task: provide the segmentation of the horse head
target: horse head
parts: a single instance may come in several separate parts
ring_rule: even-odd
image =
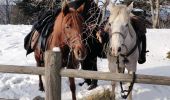
[[[53,32],[56,33],[53,37],[54,42],[52,47],[58,46],[61,47],[66,45],[73,51],[74,55],[77,60],[84,60],[86,56],[86,51],[85,47],[83,43],[82,35],[83,23],[83,17],[79,14],[83,12],[84,6],[85,5],[80,6],[77,10],[74,9],[69,7],[67,3],[65,2],[62,7],[61,12],[56,18],[56,20],[54,26]]]
[[[130,20],[130,13],[133,8],[133,3],[128,6],[128,7],[124,5],[112,5],[114,4],[109,5],[110,14],[109,21],[110,28],[109,31],[110,42],[109,49],[110,54],[114,56],[118,56],[122,53],[125,52],[126,47],[125,44],[125,39],[129,39],[126,37],[128,37]]]

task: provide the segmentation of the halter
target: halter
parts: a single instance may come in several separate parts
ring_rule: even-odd
[[[120,44],[126,48],[126,51],[128,51],[130,52],[128,52],[125,54],[120,54],[120,56],[124,58],[124,64],[128,63],[129,62],[127,58],[128,57],[135,51],[138,46],[139,40],[137,34],[136,35],[136,44],[135,45],[130,51],[129,50],[125,44],[124,45],[124,41],[123,44]],[[118,32],[114,32],[112,35],[118,34],[119,35],[125,40],[127,36],[127,35],[122,34],[124,33]],[[129,27],[129,23],[128,25],[128,29],[129,33],[131,37],[133,37],[132,34],[130,34],[131,33]],[[136,33],[136,32],[135,31],[135,33]]]
[[[118,34],[119,35],[124,39],[125,39],[127,35],[125,36],[123,33],[119,32],[114,32],[112,35]]]
[[[64,39],[64,43],[63,41],[62,45],[66,44],[70,47],[69,48],[73,49],[72,45],[73,46],[72,44],[76,43],[76,40],[81,40],[78,38],[81,38],[81,35],[79,34],[75,36],[67,37],[66,32],[65,33],[63,26],[62,28],[62,32],[65,36]],[[73,16],[72,14],[69,18],[69,19],[72,18],[70,19],[75,19],[76,18],[74,14]],[[82,17],[77,14],[76,15],[76,16],[79,16],[80,20],[83,20],[83,17]],[[73,22],[76,24],[73,24],[79,26],[77,25],[78,23],[77,22],[73,20]],[[63,15],[63,17],[64,17],[64,16]],[[62,22],[63,24],[63,21]],[[72,41],[69,41],[70,40]]]

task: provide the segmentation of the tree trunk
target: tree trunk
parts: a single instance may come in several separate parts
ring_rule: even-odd
[[[10,11],[9,6],[9,2],[10,1],[6,0],[6,9],[5,7],[6,13],[6,24],[10,24]]]
[[[151,9],[152,19],[153,24],[153,28],[159,28],[159,9],[160,7],[159,2],[161,1],[157,0],[150,0]]]
[[[155,21],[156,25],[156,28],[159,28],[159,19],[160,7],[159,2],[160,4],[160,0],[156,0],[156,14],[155,18],[156,22]]]

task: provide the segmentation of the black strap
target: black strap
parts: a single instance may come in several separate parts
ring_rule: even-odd
[[[40,52],[40,63],[39,61],[40,65],[40,66],[44,66],[44,54],[41,50]]]
[[[132,91],[133,87],[134,84],[136,79],[136,75],[134,71],[133,73],[132,76],[133,74],[133,79],[128,89],[129,90],[124,90],[123,88],[123,84],[124,83],[120,82],[121,92],[121,97],[124,99],[126,99],[130,93]]]
[[[138,46],[139,41],[138,36],[136,42],[136,43],[134,47],[133,46],[133,50],[132,48],[131,51],[126,54],[119,54],[123,57],[127,57],[131,55],[136,49]]]
[[[135,31],[136,35],[136,42],[135,46],[131,49],[131,51],[126,54],[119,54],[123,57],[126,58],[132,54],[136,49],[138,47],[139,41],[138,37],[139,37],[137,33]]]

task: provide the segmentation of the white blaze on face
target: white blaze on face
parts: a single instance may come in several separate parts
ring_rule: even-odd
[[[60,48],[58,47],[54,47],[52,51],[56,52],[60,52]]]
[[[120,54],[119,47],[120,49],[122,45],[124,40],[123,41],[123,37],[119,34],[116,34],[112,35],[111,39],[110,43],[111,42],[110,44],[111,48],[110,46],[111,50],[111,54],[115,56],[118,56]]]
[[[120,54],[119,47],[120,49],[124,41],[123,35],[124,37],[123,33],[124,35],[124,29],[122,28],[124,28],[123,24],[124,26],[123,20],[120,19],[122,19],[121,16],[114,15],[112,14],[114,17],[109,19],[110,25],[111,23],[110,36],[111,37],[110,40],[111,38],[110,43],[111,48],[110,46],[111,52],[111,54],[115,56],[118,56]]]

